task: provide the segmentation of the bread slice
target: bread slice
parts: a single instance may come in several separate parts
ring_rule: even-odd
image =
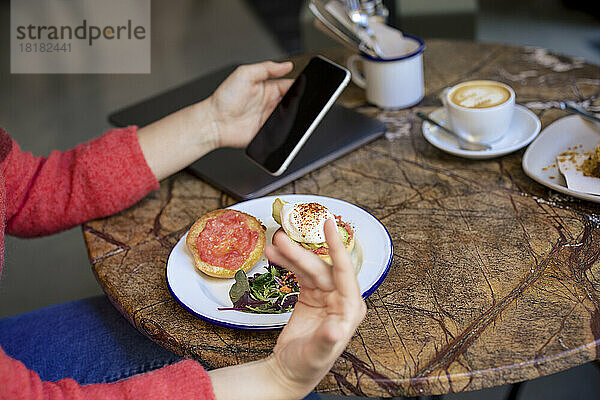
[[[263,254],[266,240],[265,234],[266,228],[258,219],[248,214],[236,210],[236,212],[246,215],[246,219],[249,229],[258,233],[258,239],[254,249],[249,255],[241,267],[235,270],[229,269],[221,266],[209,264],[200,258],[197,248],[197,240],[209,220],[214,219],[231,210],[227,209],[219,209],[210,212],[199,219],[192,225],[187,235],[186,244],[193,256],[196,269],[210,276],[221,278],[232,278],[238,270],[242,270],[247,273],[259,260]]]

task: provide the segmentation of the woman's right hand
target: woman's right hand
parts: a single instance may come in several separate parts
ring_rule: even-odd
[[[325,233],[333,266],[329,266],[313,253],[292,242],[283,231],[277,232],[273,239],[274,246],[267,246],[266,255],[269,260],[295,273],[300,286],[300,294],[293,313],[288,323],[281,333],[271,356],[274,373],[282,386],[299,398],[309,393],[320,381],[331,368],[348,343],[366,312],[366,306],[361,296],[353,265],[349,255],[340,239],[335,222],[330,220],[325,223]]]
[[[273,244],[264,249],[269,260],[294,272],[300,286],[300,295],[289,321],[280,334],[272,355],[262,360],[209,371],[216,399],[236,399],[243,398],[247,400],[300,399],[312,391],[331,368],[348,343],[366,312],[366,306],[362,298],[351,260],[341,241],[335,222],[330,220],[325,223],[325,234],[334,266],[329,266],[313,253],[292,242],[281,230],[274,235]]]

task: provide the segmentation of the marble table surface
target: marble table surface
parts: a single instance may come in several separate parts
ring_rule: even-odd
[[[479,389],[551,374],[599,358],[600,346],[600,220],[598,205],[562,195],[534,182],[524,174],[521,165],[523,150],[495,159],[479,161],[455,157],[433,148],[423,137],[416,111],[430,112],[441,106],[437,96],[444,87],[469,79],[493,79],[509,83],[517,93],[517,102],[536,113],[544,127],[567,114],[557,108],[557,101],[570,99],[597,110],[600,103],[600,67],[540,49],[456,41],[430,40],[424,54],[426,97],[416,107],[398,111],[383,111],[366,103],[363,90],[350,84],[338,102],[387,123],[385,136],[279,189],[274,193],[304,193],[330,196],[354,203],[376,216],[390,232],[395,252],[389,275],[367,301],[368,313],[345,351],[317,388],[318,392],[379,397],[452,393]],[[169,293],[164,272],[171,249],[195,219],[209,211],[234,204],[235,200],[184,171],[160,183],[160,189],[120,214],[83,224],[83,232],[94,274],[114,305],[146,336],[174,352],[197,360],[209,369],[247,362],[269,355],[279,331],[250,332],[214,326],[186,312]],[[324,54],[343,64],[350,53],[344,49],[334,49]],[[295,59],[300,68],[309,56]]]

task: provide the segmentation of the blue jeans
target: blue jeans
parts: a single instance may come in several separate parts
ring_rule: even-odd
[[[43,381],[55,381],[68,377],[82,384],[113,382],[137,374],[147,372],[183,359],[170,352],[148,339],[139,332],[116,310],[105,296],[100,296],[56,305],[0,320],[0,344],[8,355],[23,362],[28,368],[38,373]]]
[[[105,296],[100,296],[56,305],[0,320],[0,345],[8,355],[23,362],[28,368],[38,373],[43,381],[56,381],[68,376],[81,384],[114,382],[141,373],[147,372],[183,359],[154,343],[139,332],[116,310]],[[315,400],[320,398],[315,392],[305,399]]]

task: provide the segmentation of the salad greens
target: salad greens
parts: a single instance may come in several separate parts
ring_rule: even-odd
[[[230,289],[229,295],[234,307],[219,308],[219,310],[235,310],[253,313],[283,313],[291,311],[294,307],[298,299],[299,291],[299,287],[294,274],[275,264],[269,263],[266,273],[256,273],[251,277],[247,277],[244,271],[240,270],[235,275],[235,282]]]

